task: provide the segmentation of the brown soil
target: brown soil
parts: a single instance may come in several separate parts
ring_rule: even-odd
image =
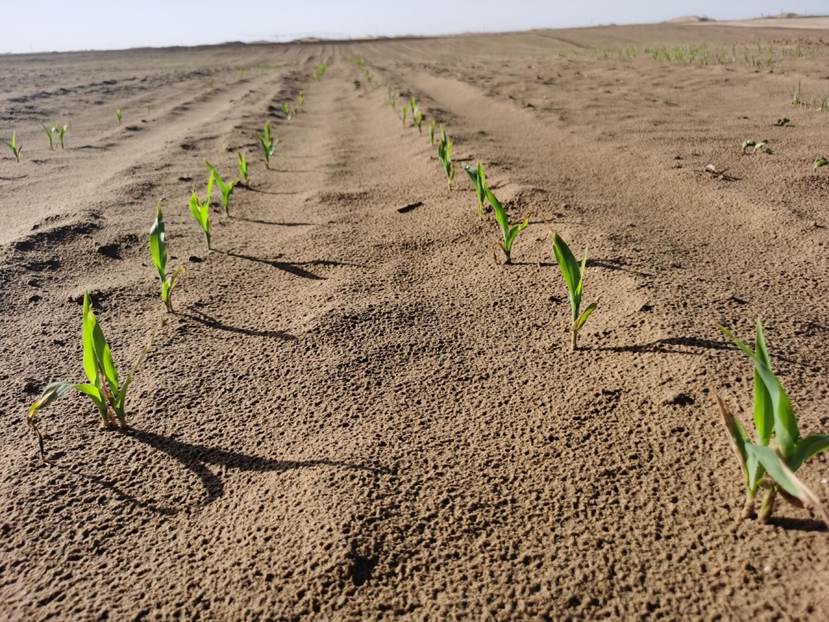
[[[715,410],[714,391],[750,409],[752,374],[747,360],[719,336],[720,323],[749,338],[755,318],[764,318],[773,358],[798,410],[804,433],[828,430],[829,168],[812,170],[815,154],[828,151],[827,114],[789,104],[798,81],[805,97],[827,94],[827,52],[818,32],[735,28],[714,24],[572,30],[436,39],[5,57],[0,72],[2,123],[23,145],[23,161],[0,160],[0,410],[3,414],[0,492],[0,617],[7,619],[497,619],[829,619],[829,547],[825,530],[808,512],[781,505],[771,526],[738,519],[743,497],[740,473]],[[171,264],[187,267],[172,315],[131,390],[128,433],[100,431],[92,403],[70,393],[43,414],[50,466],[42,466],[23,415],[49,380],[83,378],[80,338],[81,294],[88,288],[119,365],[126,370],[164,314],[145,246],[155,201],[165,197]],[[461,163],[481,160],[515,220],[528,215],[532,224],[517,242],[512,267],[492,260],[498,233],[492,220],[478,222],[473,193],[461,169],[451,192],[425,134],[406,128],[386,103],[386,84],[416,95],[427,115],[445,123]],[[185,205],[193,185],[203,192],[205,157],[229,175],[238,149],[249,154],[254,189],[236,191],[229,220],[215,211],[215,251],[208,254]],[[568,349],[566,293],[549,249],[551,229],[591,255],[585,300],[600,302],[574,354]],[[732,62],[667,63],[646,56],[644,47],[702,44],[736,53]],[[269,116],[280,142],[272,171],[263,167],[254,133]],[[66,150],[50,152],[40,123],[71,121]],[[817,459],[802,470],[804,480],[828,500],[827,460]],[[303,88],[307,111],[286,122],[277,107]],[[746,138],[767,139],[774,153],[743,156],[739,147]],[[368,85],[352,58],[365,57],[375,79]],[[322,81],[307,78],[322,59],[332,64]],[[124,107],[124,124],[115,126],[115,106]],[[623,58],[623,46],[637,46],[636,58]],[[707,163],[729,176],[707,175]]]

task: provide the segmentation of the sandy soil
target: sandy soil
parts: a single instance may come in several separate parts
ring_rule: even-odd
[[[827,114],[789,103],[798,81],[805,98],[827,95],[827,52],[817,32],[664,25],[417,40],[2,57],[0,124],[23,143],[23,161],[0,160],[0,408],[4,449],[0,453],[0,617],[11,620],[250,619],[829,619],[829,545],[823,526],[805,511],[781,506],[771,526],[737,519],[743,501],[740,474],[715,410],[714,391],[749,409],[752,375],[746,359],[719,336],[719,322],[749,337],[756,316],[764,318],[774,359],[808,433],[829,429],[827,378],[829,315],[829,169],[812,170],[815,154],[828,151]],[[26,407],[50,380],[83,378],[80,337],[81,293],[88,288],[119,365],[127,369],[164,314],[145,246],[155,201],[166,199],[171,264],[186,266],[175,314],[162,329],[129,399],[130,433],[101,432],[91,403],[71,394],[44,415],[49,466],[42,466],[24,420]],[[460,161],[482,160],[513,218],[531,217],[509,267],[494,262],[495,224],[477,219],[474,196],[461,170],[451,192],[425,135],[406,127],[386,104],[386,84],[417,96],[426,113],[446,124]],[[208,254],[185,205],[192,188],[203,185],[205,157],[229,172],[239,149],[250,155],[254,190],[237,190],[231,219],[216,213],[215,252]],[[601,305],[582,333],[582,351],[568,351],[566,294],[549,248],[552,229],[591,255],[586,298]],[[653,60],[646,47],[701,44],[729,53],[731,61],[675,63]],[[273,171],[264,170],[253,134],[270,117],[280,141]],[[71,121],[66,150],[49,152],[41,123]],[[829,500],[827,461],[819,458],[802,471],[805,480]],[[290,121],[282,119],[277,106],[303,88],[307,111]],[[768,138],[773,155],[742,156],[739,147],[746,138]],[[350,58],[365,57],[377,86],[368,85]],[[322,59],[332,63],[322,81],[307,78]],[[718,179],[702,171],[709,162],[732,176]],[[114,107],[124,107],[124,124],[115,126]]]

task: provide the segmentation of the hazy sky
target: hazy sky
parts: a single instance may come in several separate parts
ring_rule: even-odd
[[[240,40],[282,40],[310,35],[341,36],[419,34],[509,30],[616,23],[650,22],[691,14],[723,19],[773,14],[785,11],[804,13],[829,13],[829,0],[673,0],[666,2],[649,0],[259,0],[0,0],[5,27],[0,46],[0,52],[123,48],[139,46],[184,45]]]

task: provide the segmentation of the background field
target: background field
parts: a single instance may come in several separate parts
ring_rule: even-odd
[[[828,430],[829,168],[811,169],[817,153],[829,154],[828,113],[815,110],[829,93],[829,54],[821,31],[707,24],[600,28],[436,39],[237,46],[1,57],[0,126],[23,144],[23,160],[0,159],[0,531],[0,617],[7,619],[372,619],[376,618],[575,619],[588,618],[829,619],[829,544],[822,526],[804,511],[781,506],[772,525],[737,520],[743,500],[739,471],[715,410],[714,391],[749,410],[752,378],[749,362],[718,335],[721,322],[747,338],[758,315],[764,319],[774,360],[799,412],[804,433]],[[174,315],[161,331],[128,404],[132,433],[101,433],[89,402],[67,396],[46,413],[46,447],[53,466],[42,467],[24,421],[25,409],[51,379],[81,379],[80,299],[88,288],[121,367],[129,367],[163,314],[146,248],[155,202],[165,198],[171,264],[186,266]],[[462,170],[451,192],[426,137],[404,126],[386,102],[386,84],[417,97],[425,113],[446,125],[460,162],[482,161],[513,218],[531,217],[509,267],[495,264],[496,225],[477,221],[474,196]],[[232,220],[215,215],[214,251],[208,255],[185,204],[194,185],[203,192],[205,157],[229,174],[241,149],[252,163],[253,190],[236,190]],[[568,351],[566,294],[550,250],[551,229],[590,254],[586,299],[600,305],[581,335],[582,352]],[[254,135],[268,117],[280,142],[272,172],[263,167]],[[41,123],[70,121],[66,150],[50,152]],[[829,500],[826,458],[805,467],[803,479]],[[288,122],[277,109],[304,88],[307,111]],[[767,139],[774,153],[743,156],[739,147],[745,138]],[[353,59],[364,58],[375,79],[369,85]],[[316,63],[330,63],[322,81],[308,79]],[[703,172],[707,163],[729,171],[723,178]],[[797,83],[807,106],[790,104]],[[115,126],[115,107],[124,108],[124,124]]]

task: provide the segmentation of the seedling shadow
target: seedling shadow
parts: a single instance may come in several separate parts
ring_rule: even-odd
[[[314,226],[316,223],[302,222],[286,222],[272,221],[243,217],[234,216],[233,219],[235,220],[257,224],[289,227],[306,226]]]
[[[815,519],[807,518],[772,517],[769,520],[769,524],[778,527],[791,531],[820,532],[825,532],[829,530],[824,522]]]
[[[258,188],[250,186],[241,186],[240,184],[239,188],[242,189],[257,193],[279,196],[296,195],[300,193],[296,191],[286,191],[278,192],[265,190]]]
[[[630,268],[621,260],[617,259],[602,259],[588,258],[587,265],[588,269],[592,267],[625,272],[638,276],[651,278],[655,276],[654,274]]]
[[[362,267],[357,264],[342,262],[331,260],[315,260],[304,262],[287,262],[265,259],[252,256],[235,253],[231,251],[220,251],[229,256],[267,265],[303,278],[314,280],[325,280],[328,278],[316,274],[302,267],[307,265],[316,266],[347,266]]]
[[[234,326],[229,325],[206,314],[190,307],[191,313],[178,313],[178,316],[194,321],[210,328],[248,336],[261,337],[285,340],[285,341],[296,340],[296,337],[284,331],[276,330],[260,330]]]
[[[299,468],[329,467],[368,471],[376,475],[391,474],[388,470],[380,467],[323,459],[295,461],[280,461],[242,453],[196,444],[191,444],[151,432],[135,429],[126,429],[123,434],[170,456],[198,477],[205,491],[205,496],[201,504],[206,506],[224,495],[224,485],[222,479],[210,470],[208,464],[241,471],[264,472],[282,472]]]
[[[718,341],[693,337],[670,337],[656,340],[646,344],[638,344],[619,346],[591,347],[589,349],[597,351],[674,354],[699,355],[704,350],[728,350],[735,349],[732,345],[723,341]],[[697,349],[699,351],[688,351],[680,347]]]

